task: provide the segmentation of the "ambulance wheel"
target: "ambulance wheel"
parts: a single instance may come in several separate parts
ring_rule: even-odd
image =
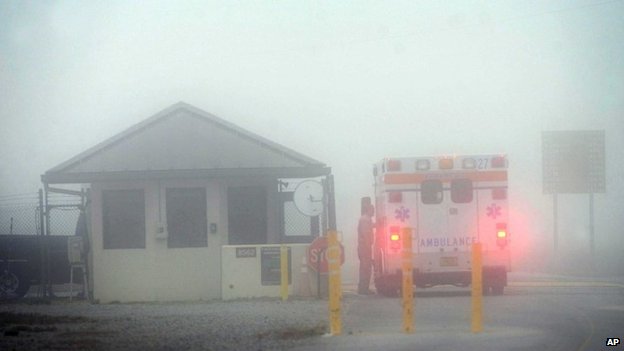
[[[493,296],[494,295],[503,295],[504,291],[504,285],[500,284],[496,284],[491,287]]]
[[[397,287],[389,286],[387,285],[377,286],[377,292],[386,297],[397,297],[399,294],[399,288]]]
[[[400,281],[398,276],[384,276],[376,278],[375,282],[375,286],[377,293],[387,297],[395,297],[399,295],[400,285]]]
[[[484,293],[486,295],[486,285],[490,291],[492,295],[503,295],[504,289],[507,284],[507,273],[504,267],[495,266],[493,267],[484,267],[483,273]]]
[[[491,286],[487,285],[484,283],[482,286],[482,293],[485,297],[485,295],[490,295],[491,290]]]

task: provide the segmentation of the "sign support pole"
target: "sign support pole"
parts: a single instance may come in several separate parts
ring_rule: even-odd
[[[553,230],[554,250],[557,251],[558,249],[558,209],[557,192],[553,193]]]
[[[592,265],[593,267],[593,262],[595,250],[595,242],[594,221],[594,196],[593,192],[589,192],[589,225],[590,245],[591,253]]]

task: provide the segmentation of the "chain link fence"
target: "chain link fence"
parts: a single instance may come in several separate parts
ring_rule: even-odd
[[[0,196],[0,235],[37,235],[41,233],[40,222],[40,215],[39,198],[37,194],[24,194],[4,196]]]
[[[319,221],[320,216],[310,217],[300,212],[296,207],[293,201],[287,201],[283,203],[284,219],[284,235],[288,237],[305,236],[319,236]]]
[[[280,181],[280,188],[281,210],[280,208],[282,236],[284,242],[295,243],[309,243],[317,237],[322,235],[323,230],[321,228],[325,226],[325,222],[321,216],[309,216],[305,214],[298,208],[294,201],[294,193],[298,185],[302,182],[309,179],[289,179]]]
[[[49,208],[49,226],[48,231],[49,235],[59,235],[68,236],[75,235],[77,222],[81,211],[79,207],[71,205]]]
[[[37,296],[55,296],[53,289],[54,284],[65,284],[69,283],[70,263],[68,257],[68,239],[75,235],[78,222],[83,206],[84,200],[81,195],[69,195],[49,192],[45,198],[42,191],[38,194],[0,195],[0,300],[27,295],[31,283],[35,283]],[[42,207],[47,210],[47,215],[42,211]]]
[[[48,235],[61,235],[68,236],[75,235],[76,231],[76,227],[82,206],[81,198],[77,196],[61,194],[49,193],[47,201],[48,215],[49,218],[47,232]]]
[[[42,234],[41,227],[41,216],[40,201],[38,195],[36,194],[24,194],[18,195],[0,196],[0,235],[38,235]],[[78,219],[81,209],[81,201],[78,196],[74,196],[58,194],[49,194],[48,199],[49,220],[48,235],[74,235]]]

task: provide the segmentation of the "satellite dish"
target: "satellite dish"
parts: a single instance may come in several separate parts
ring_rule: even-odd
[[[293,200],[296,207],[301,213],[307,216],[312,217],[319,215],[323,212],[324,205],[323,202],[323,187],[321,183],[311,180],[307,180],[298,184],[293,195]]]

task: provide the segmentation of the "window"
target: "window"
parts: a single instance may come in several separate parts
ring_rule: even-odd
[[[443,191],[442,184],[440,180],[424,180],[421,186],[421,201],[425,204],[438,204],[442,202],[443,196]]]
[[[268,244],[268,230],[267,189],[263,186],[243,186],[241,187],[229,187],[227,191],[228,213],[228,244],[233,245]]]
[[[135,189],[125,190],[103,190],[102,194],[103,222],[103,243],[104,249],[140,249],[145,248],[145,206],[144,191]]]
[[[468,203],[472,202],[473,198],[473,182],[469,179],[455,179],[451,181],[451,200],[455,203]]]
[[[497,200],[503,200],[507,198],[507,189],[505,188],[493,188],[492,191],[492,199]]]
[[[207,247],[207,219],[206,192],[204,188],[170,188],[166,190],[166,210],[168,237],[168,248]]]

